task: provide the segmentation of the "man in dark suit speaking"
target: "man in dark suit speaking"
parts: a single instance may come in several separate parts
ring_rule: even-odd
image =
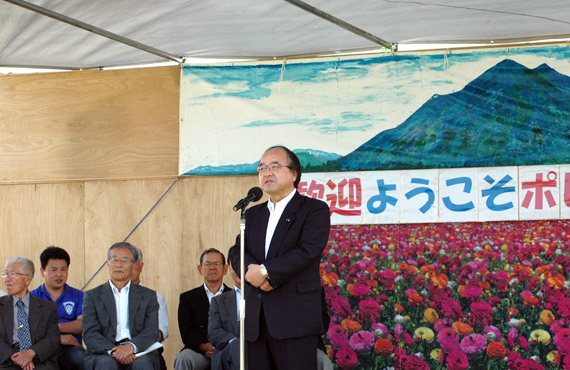
[[[141,369],[150,370],[159,369],[159,358],[156,350],[141,356],[139,352],[143,352],[156,342],[159,335],[158,316],[159,307],[156,292],[145,287],[131,283],[133,265],[138,261],[138,251],[129,243],[123,242],[112,245],[107,253],[107,260],[110,276],[110,281],[85,293],[83,311],[83,338],[86,345],[85,364],[85,369]]]
[[[261,187],[270,196],[269,201],[253,207],[246,212],[245,263],[247,271],[245,278],[248,283],[245,287],[246,307],[245,334],[247,345],[248,370],[294,370],[298,369],[313,370],[317,368],[316,350],[318,336],[323,332],[321,302],[319,266],[321,255],[327,243],[330,229],[330,212],[326,202],[299,195],[296,189],[301,177],[301,167],[297,156],[286,147],[276,146],[268,149],[261,158],[257,170]]]

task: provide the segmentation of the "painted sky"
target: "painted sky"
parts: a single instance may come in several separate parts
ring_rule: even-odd
[[[314,149],[342,155],[346,155],[380,132],[398,126],[435,94],[443,95],[461,90],[465,85],[502,60],[509,58],[532,69],[544,63],[559,72],[570,76],[570,49],[566,47],[549,47],[446,54],[386,55],[362,58],[314,59],[284,63],[240,64],[221,66],[183,66],[181,79],[180,174],[200,166],[219,166],[254,162],[268,146],[282,144],[294,149]]]

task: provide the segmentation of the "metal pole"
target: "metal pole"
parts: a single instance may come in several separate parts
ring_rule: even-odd
[[[240,345],[240,370],[245,370],[245,270],[244,252],[245,248],[245,229],[246,225],[245,216],[245,207],[243,207],[241,212],[240,225],[240,286],[241,294],[239,304],[239,322],[240,339],[239,337]]]
[[[99,35],[127,45],[178,63],[182,63],[184,59],[161,50],[125,37],[94,26],[78,20],[50,10],[22,0],[3,0],[43,15],[71,25]]]
[[[308,4],[300,0],[284,0],[287,2],[324,19],[349,31],[368,40],[385,47],[393,50],[393,46],[391,43],[384,40],[357,27],[342,20],[334,16]]]

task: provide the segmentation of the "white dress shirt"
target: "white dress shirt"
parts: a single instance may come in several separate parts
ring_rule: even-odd
[[[217,292],[213,293],[211,292],[205,283],[204,282],[204,287],[210,304],[213,297],[217,296],[223,293],[224,286],[223,282],[220,287],[220,288]]]
[[[118,342],[125,339],[131,339],[131,336],[129,326],[129,308],[128,303],[131,280],[119,291],[117,287],[109,280],[113,293],[114,297],[117,315],[117,321],[116,336],[115,341]],[[134,344],[135,343],[128,342],[132,344],[135,349],[135,353],[138,350]]]
[[[295,194],[296,190],[295,188],[289,195],[280,201],[274,204],[271,199],[267,202],[270,215],[266,231],[265,246],[265,259],[267,256],[271,241],[277,225],[279,220],[281,217],[285,208]]]

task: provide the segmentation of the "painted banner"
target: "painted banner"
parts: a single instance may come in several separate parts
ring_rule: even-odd
[[[179,173],[191,175],[253,174],[263,151],[271,145],[285,145],[297,153],[306,172],[327,172],[542,165],[570,163],[570,47],[513,48],[488,51],[427,54],[406,54],[296,60],[202,66],[186,65],[181,68]]]
[[[326,201],[330,207],[332,224],[379,224],[488,221],[511,220],[530,220],[570,218],[570,165],[552,165],[546,166],[497,167],[391,171],[374,171],[303,174],[298,190],[301,194]]]

